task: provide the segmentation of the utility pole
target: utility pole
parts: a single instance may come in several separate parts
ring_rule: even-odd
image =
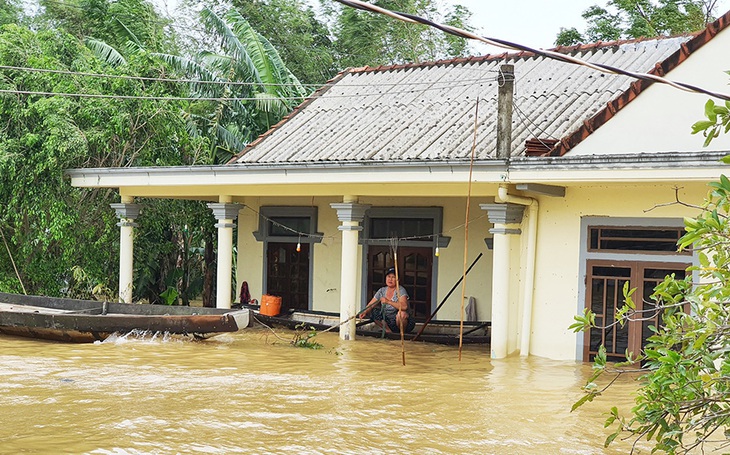
[[[512,116],[513,108],[514,78],[514,66],[509,64],[500,65],[500,70],[498,78],[498,86],[497,141],[497,159],[508,159],[511,154]]]

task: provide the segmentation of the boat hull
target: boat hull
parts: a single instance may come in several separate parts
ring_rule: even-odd
[[[249,325],[249,310],[228,310],[224,309],[102,302],[0,293],[0,333],[16,336],[71,342],[90,342],[103,340],[113,334],[125,334],[136,331],[142,332],[179,334],[204,338],[218,333],[239,331]]]
[[[253,323],[259,323],[269,326],[282,326],[289,329],[306,328],[311,327],[319,331],[328,329],[340,322],[338,314],[310,311],[296,311],[275,316],[264,315],[255,310],[255,306],[249,306],[252,310],[251,318]],[[415,329],[410,333],[404,334],[404,340],[412,340],[449,345],[459,345],[460,321],[431,321],[421,335],[416,338],[423,324],[417,322]],[[461,339],[462,344],[489,344],[490,339],[489,328],[490,322],[465,322]],[[395,340],[400,340],[400,333],[384,332],[372,322],[358,320],[356,332],[358,336],[383,338]]]

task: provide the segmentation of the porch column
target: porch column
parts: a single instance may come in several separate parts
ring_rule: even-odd
[[[359,233],[362,229],[360,223],[363,219],[366,211],[370,208],[370,205],[357,203],[357,198],[350,196],[346,196],[343,203],[333,203],[329,205],[337,211],[338,220],[343,224],[337,228],[342,232],[341,284],[340,289],[340,319],[341,323],[353,317],[358,311],[357,291],[360,286],[357,282],[358,260],[358,245]],[[339,327],[340,339],[347,340],[354,339],[356,322],[354,319]]]
[[[109,205],[115,210],[117,216],[121,221],[116,225],[120,227],[120,247],[119,270],[119,302],[124,303],[132,303],[133,293],[133,241],[134,229],[137,225],[134,221],[139,215],[140,211],[140,206],[133,203],[134,198],[123,196],[121,203],[113,203]]]
[[[208,203],[207,205],[212,211],[218,222],[215,226],[218,230],[217,272],[216,291],[216,307],[229,309],[231,306],[232,278],[231,280],[233,253],[233,229],[235,226],[234,222],[238,215],[239,211],[244,205],[230,202],[230,198],[221,197],[219,203]]]
[[[494,227],[488,231],[494,235],[493,251],[492,304],[491,339],[490,343],[491,351],[491,358],[498,359],[505,358],[508,353],[509,308],[510,270],[510,240],[508,236],[522,233],[516,225],[521,222],[525,206],[508,203],[501,204],[480,204],[481,209],[487,211],[489,222],[494,223]]]

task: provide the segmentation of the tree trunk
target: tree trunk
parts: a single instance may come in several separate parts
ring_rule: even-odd
[[[216,295],[215,289],[216,277],[216,266],[214,245],[212,236],[208,233],[206,233],[204,252],[204,272],[203,295],[203,305],[206,307],[216,307],[215,297]]]

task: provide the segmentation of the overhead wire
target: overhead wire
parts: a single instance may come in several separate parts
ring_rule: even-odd
[[[388,10],[359,0],[334,0],[340,3],[361,10],[379,13],[406,22],[422,24],[439,29],[446,33],[463,38],[477,40],[487,44],[507,49],[530,52],[536,55],[590,68],[602,72],[622,75],[645,81],[662,83],[683,91],[699,93],[725,100],[730,102],[730,95],[723,93],[705,89],[697,86],[679,81],[674,81],[652,74],[631,71],[605,64],[589,62],[570,55],[548,50],[538,49],[496,38],[483,37],[459,28],[434,22],[425,18],[412,14]]]
[[[411,23],[418,23],[438,29],[446,33],[466,39],[476,40],[487,44],[506,49],[530,52],[540,56],[587,67],[601,72],[622,75],[645,81],[666,84],[680,90],[705,94],[717,98],[730,101],[730,95],[723,93],[709,90],[690,84],[679,81],[670,80],[653,74],[636,72],[605,64],[589,62],[570,55],[554,51],[538,49],[497,38],[483,37],[468,31],[452,26],[438,23],[422,17],[408,13],[393,11],[358,0],[334,0],[339,3],[361,10],[383,14],[398,20]],[[319,86],[316,84],[302,84],[306,86]],[[72,7],[78,7],[75,5],[64,5]],[[198,83],[203,81],[192,81]],[[236,83],[242,85],[247,83]]]
[[[182,101],[258,101],[262,99],[254,96],[248,97],[225,96],[219,97],[191,96],[186,97],[182,96],[174,96],[168,95],[164,96],[144,95],[118,95],[86,93],[54,92],[11,89],[0,89],[0,93],[24,95],[53,96],[128,100]],[[411,90],[380,92],[348,94],[328,94],[327,99],[340,98],[358,98],[362,97],[407,94],[420,93],[433,90],[442,90],[446,88],[461,87],[473,85],[465,82],[464,83],[452,84],[445,86],[434,86],[416,90]],[[313,97],[313,94],[301,96],[287,96],[289,97],[276,96],[275,99],[283,101],[301,101]],[[488,81],[491,79],[487,79],[483,81]]]
[[[540,136],[536,134],[530,127],[531,124],[536,127],[543,135],[542,137],[546,137],[557,140],[559,139],[550,133],[546,132],[541,126],[536,123],[525,114],[520,108],[517,103],[513,100],[512,104],[514,112],[524,121],[525,127],[543,146],[550,148],[547,144],[544,143]]]
[[[47,73],[74,76],[106,78],[137,81],[154,82],[191,83],[202,85],[259,86],[268,86],[277,87],[296,86],[300,85],[305,87],[320,88],[336,86],[341,87],[391,87],[403,85],[399,82],[389,82],[361,84],[335,83],[313,84],[275,83],[256,82],[248,81],[223,81],[179,78],[164,78],[123,75],[117,75],[105,73],[94,73],[30,67],[0,65],[0,70],[9,70]],[[487,78],[481,77],[472,79],[461,79],[457,81],[419,81],[409,82],[409,85],[425,85],[442,84],[448,86],[461,86],[470,85],[474,83],[494,81],[496,78]],[[496,72],[496,70],[491,70],[488,72]]]

